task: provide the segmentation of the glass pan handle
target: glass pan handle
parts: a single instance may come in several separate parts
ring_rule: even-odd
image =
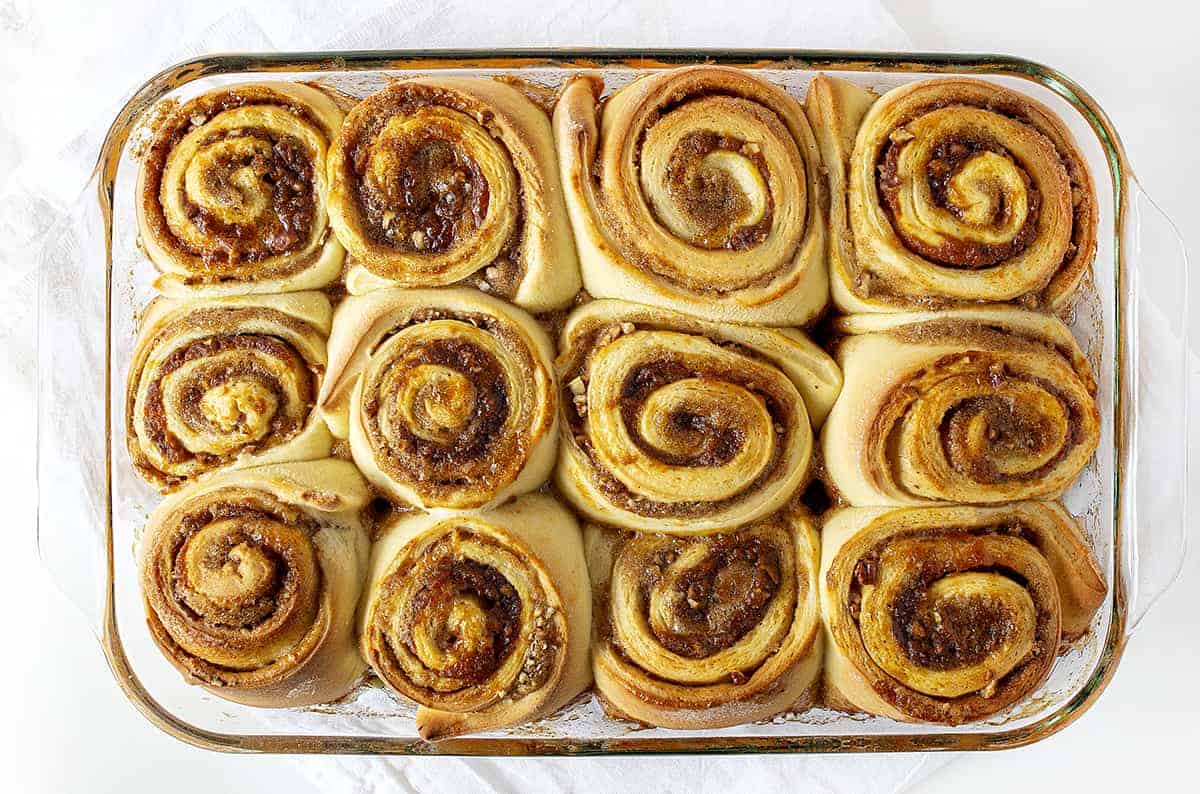
[[[1189,274],[1186,248],[1178,229],[1135,180],[1131,178],[1123,233],[1128,288],[1124,294],[1128,344],[1122,398],[1131,408],[1125,411],[1126,450],[1122,528],[1125,547],[1119,550],[1129,586],[1127,633],[1132,633],[1159,597],[1174,583],[1182,569],[1190,524],[1188,483],[1190,434],[1188,388],[1189,372],[1197,369],[1197,355],[1189,343]]]
[[[58,587],[81,612],[95,633],[100,633],[106,583],[105,425],[105,300],[106,263],[105,226],[94,176],[78,199],[44,238],[39,257],[37,368],[37,417],[38,547],[41,560]]]

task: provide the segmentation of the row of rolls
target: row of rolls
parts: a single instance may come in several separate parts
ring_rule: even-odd
[[[1062,647],[1086,632],[1107,590],[1082,528],[1058,501],[1093,456],[1101,434],[1094,376],[1085,356],[1054,312],[1067,305],[1095,250],[1090,178],[1061,122],[1038,104],[998,86],[958,79],[916,83],[878,97],[839,79],[816,77],[804,105],[749,71],[705,65],[651,73],[608,95],[594,76],[571,79],[551,104],[531,86],[498,80],[433,77],[398,81],[361,101],[299,82],[231,86],[193,99],[161,118],[143,155],[138,201],[141,246],[159,271],[158,296],[141,316],[124,405],[128,454],[137,472],[165,495],[139,538],[139,569],[151,636],[185,678],[228,700],[258,706],[305,706],[347,696],[369,671],[416,709],[417,731],[431,739],[512,726],[550,715],[593,686],[609,715],[655,726],[692,730],[737,725],[820,704],[908,721],[963,724],[1005,711],[1044,684]]]
[[[387,287],[473,286],[536,313],[567,306],[580,292],[679,310],[705,320],[797,327],[818,319],[830,301],[841,314],[935,309],[989,302],[1053,311],[1066,307],[1096,253],[1097,206],[1091,176],[1069,130],[1050,110],[1025,95],[992,83],[959,78],[915,82],[879,95],[849,82],[820,74],[810,83],[804,104],[747,69],[697,66],[651,73],[609,94],[595,75],[576,75],[551,97],[540,87],[511,80],[438,76],[399,80],[360,101],[317,85],[278,82],[232,86],[201,95],[157,117],[136,190],[140,244],[161,273],[155,287],[171,297],[293,292],[341,285],[353,295]]]

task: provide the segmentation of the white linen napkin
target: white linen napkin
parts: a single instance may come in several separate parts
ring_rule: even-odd
[[[340,3],[306,0],[256,9],[221,0],[192,5],[150,0],[125,4],[117,17],[102,8],[54,8],[62,0],[49,0],[28,13],[0,11],[0,175],[0,259],[6,263],[0,270],[0,341],[9,349],[23,379],[33,376],[32,326],[37,276],[31,250],[43,249],[42,261],[70,263],[78,243],[51,233],[95,198],[77,195],[91,169],[108,122],[138,83],[165,66],[194,55],[223,51],[530,46],[788,47],[906,49],[910,40],[876,0],[845,0],[832,7],[741,0],[734,8],[720,2],[659,0],[646,4],[619,1],[471,3],[464,0]],[[294,760],[319,789],[328,792],[546,792],[564,790],[717,792],[786,789],[831,792],[891,793],[906,790],[949,759],[948,755],[859,755],[851,756],[689,757],[530,759],[299,757]],[[24,60],[34,55],[51,60],[70,59],[78,64],[81,82],[16,80]],[[85,457],[99,439],[76,439],[76,470],[62,474],[92,492],[99,484],[78,476],[96,468]],[[103,351],[98,339],[78,338],[78,364],[98,372]],[[94,313],[100,294],[85,293],[62,298]],[[85,516],[94,511],[94,503],[81,498],[78,511]],[[7,114],[19,107],[19,122]]]

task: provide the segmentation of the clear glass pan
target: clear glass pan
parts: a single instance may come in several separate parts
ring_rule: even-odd
[[[88,190],[42,255],[39,325],[39,541],[46,566],[91,621],[119,685],[148,720],[179,739],[214,750],[263,752],[500,755],[891,751],[996,749],[1036,742],[1069,724],[1094,702],[1112,676],[1132,629],[1180,570],[1186,525],[1187,408],[1186,393],[1187,268],[1182,243],[1170,222],[1138,187],[1116,132],[1100,107],[1077,84],[1052,69],[1012,57],[805,51],[524,50],[520,51],[393,51],[211,56],[165,69],[137,91],[112,123]],[[337,705],[276,712],[236,706],[187,685],[156,651],[145,625],[131,548],[157,496],[132,474],[123,443],[122,395],[137,312],[149,300],[152,268],[137,249],[133,204],[138,119],[163,98],[187,98],[220,84],[269,77],[315,80],[361,97],[401,74],[450,70],[462,74],[513,74],[531,82],[557,87],[573,70],[599,70],[611,89],[649,70],[696,62],[717,62],[752,69],[801,98],[816,71],[830,71],[880,90],[932,74],[968,74],[1005,84],[1049,104],[1071,127],[1092,169],[1102,212],[1095,272],[1073,314],[1072,328],[1089,354],[1101,385],[1102,441],[1096,458],[1066,498],[1067,507],[1083,520],[1111,587],[1089,635],[1059,659],[1051,679],[1031,700],[985,723],[955,728],[916,726],[818,708],[756,724],[700,733],[646,729],[606,719],[590,694],[539,724],[428,744],[417,737],[408,710],[370,681]]]

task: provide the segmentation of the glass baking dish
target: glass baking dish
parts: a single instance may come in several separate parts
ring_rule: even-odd
[[[1094,702],[1113,675],[1131,631],[1181,568],[1186,525],[1187,407],[1186,395],[1187,269],[1183,244],[1173,226],[1140,189],[1113,125],[1094,100],[1073,81],[1051,68],[1012,57],[815,51],[514,50],[510,51],[387,51],[222,55],[199,58],[166,69],[139,88],[113,121],[85,193],[42,253],[39,329],[39,544],[45,564],[92,624],[118,684],[149,721],[183,741],[214,750],[298,753],[525,755],[973,750],[1015,747],[1042,739],[1073,721]],[[1069,320],[1098,374],[1103,431],[1098,454],[1064,501],[1083,520],[1111,589],[1090,633],[1061,656],[1049,681],[1032,699],[987,722],[954,728],[912,725],[817,708],[755,724],[698,733],[644,728],[606,718],[590,693],[546,721],[491,733],[430,743],[417,738],[409,710],[370,680],[338,704],[276,712],[237,706],[187,685],[154,647],[145,623],[134,564],[134,539],[158,496],[132,473],[123,441],[123,390],[138,310],[151,298],[152,266],[137,249],[133,202],[140,117],[165,97],[185,99],[223,83],[272,77],[315,81],[361,97],[398,75],[437,72],[477,75],[509,74],[554,88],[575,70],[599,70],[610,90],[649,70],[711,61],[754,70],[801,98],[812,75],[823,69],[880,91],[931,74],[967,74],[1007,85],[1050,105],[1072,129],[1093,172],[1100,206],[1099,246],[1093,274]]]

